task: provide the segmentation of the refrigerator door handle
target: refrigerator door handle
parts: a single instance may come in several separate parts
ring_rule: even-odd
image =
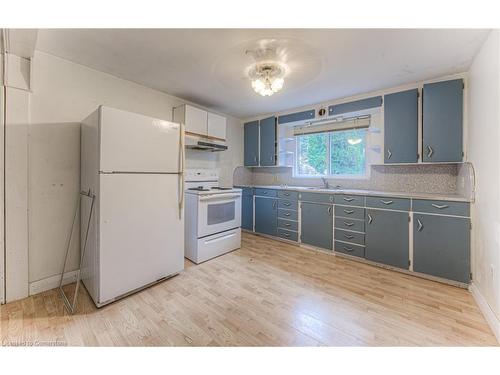
[[[180,122],[179,129],[179,171],[178,176],[180,181],[179,182],[179,219],[182,219],[182,212],[184,204],[184,192],[185,188],[184,183],[184,156],[185,158],[184,151],[184,124]]]

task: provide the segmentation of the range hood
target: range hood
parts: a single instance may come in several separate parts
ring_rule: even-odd
[[[186,148],[198,150],[215,152],[218,151],[225,151],[228,147],[221,141],[215,141],[211,139],[198,137],[186,134],[185,143]]]

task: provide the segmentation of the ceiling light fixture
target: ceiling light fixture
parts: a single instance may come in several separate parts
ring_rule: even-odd
[[[276,62],[261,62],[250,67],[248,74],[251,80],[252,87],[254,91],[263,96],[270,96],[279,91],[283,88],[286,69],[283,64]]]

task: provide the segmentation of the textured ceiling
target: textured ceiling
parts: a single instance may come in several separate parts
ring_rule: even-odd
[[[363,29],[58,29],[39,30],[37,49],[200,104],[237,117],[242,118],[262,113],[276,112],[296,107],[381,89],[425,79],[466,71],[487,35],[488,30]],[[261,97],[254,93],[245,74],[247,67],[255,61],[252,55],[244,52],[269,45],[277,50],[278,58],[288,65],[289,71],[282,91],[270,97]]]

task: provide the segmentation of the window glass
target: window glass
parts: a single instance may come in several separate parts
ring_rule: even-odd
[[[366,166],[365,152],[366,148],[366,129],[351,129],[349,130],[330,132],[330,161],[331,175],[364,175]]]
[[[328,171],[328,133],[321,133],[317,134],[303,135],[298,137],[297,174],[315,176],[326,175]]]

